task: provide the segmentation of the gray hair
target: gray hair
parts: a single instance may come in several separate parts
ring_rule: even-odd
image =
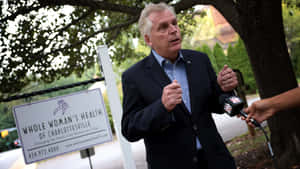
[[[166,3],[160,2],[162,3],[155,4],[151,3],[147,4],[143,10],[142,10],[138,23],[139,28],[140,32],[144,38],[144,35],[150,35],[151,30],[152,26],[152,22],[148,17],[151,13],[156,12],[160,12],[165,10],[169,10],[176,18],[176,14],[175,11],[173,7],[166,4]]]

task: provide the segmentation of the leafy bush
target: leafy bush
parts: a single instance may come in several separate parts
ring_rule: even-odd
[[[212,51],[208,45],[204,44],[201,48],[197,48],[194,50],[202,52],[206,54],[207,54],[214,69],[215,71],[219,70],[216,68],[218,68],[217,64],[216,59]]]
[[[217,72],[221,71],[224,65],[227,64],[228,66],[228,59],[224,52],[223,48],[217,43],[216,43],[213,49],[213,55],[215,56],[217,68],[216,71]]]
[[[255,93],[257,89],[256,83],[252,69],[250,63],[246,49],[241,39],[239,39],[237,43],[233,46],[230,45],[228,49],[228,53],[227,54],[228,60],[232,69],[238,69],[241,71],[244,81],[245,84],[249,86],[249,87],[245,92],[249,94],[251,93]]]
[[[9,105],[5,105],[1,104],[0,107],[0,129],[2,129],[11,128],[15,126],[14,118],[12,113],[10,113],[11,109],[11,106]],[[14,140],[18,138],[17,132],[15,131],[11,132],[9,132],[9,134],[4,138],[0,137],[0,152],[6,151],[11,149],[15,148],[13,142],[14,144]]]
[[[195,50],[203,52],[207,54],[210,59],[210,60],[215,71],[217,73],[222,70],[223,66],[226,64],[232,68],[233,69],[238,69],[242,74],[244,81],[244,82],[248,87],[246,91],[244,91],[248,94],[252,93],[256,93],[257,87],[256,88],[256,83],[248,57],[246,49],[241,39],[239,39],[237,43],[233,46],[230,44],[227,50],[227,56],[224,52],[224,49],[217,42],[215,45],[212,52],[212,50],[206,45],[201,46],[203,47],[197,48]]]

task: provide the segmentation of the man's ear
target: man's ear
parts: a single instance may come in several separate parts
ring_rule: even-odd
[[[144,37],[146,44],[151,47],[152,45],[152,43],[150,37],[146,34],[145,33]]]

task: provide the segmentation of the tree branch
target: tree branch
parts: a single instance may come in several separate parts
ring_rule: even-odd
[[[119,5],[99,0],[62,0],[39,0],[40,4],[52,6],[55,5],[64,5],[81,6],[94,8],[109,11],[111,11],[124,13],[135,16],[135,15],[139,15],[142,9],[141,9],[137,7],[131,7],[123,5]]]
[[[139,16],[136,16],[124,23],[119,24],[109,27],[104,28],[95,32],[94,33],[83,38],[81,41],[71,44],[59,49],[57,49],[51,52],[44,54],[47,55],[52,54],[57,52],[62,51],[66,49],[75,47],[83,43],[87,40],[90,39],[90,38],[95,36],[100,33],[105,32],[111,31],[115,29],[118,29],[126,27],[134,23],[138,20]]]
[[[216,1],[213,5],[214,7],[220,11],[220,12],[226,19],[235,30],[237,32],[240,34],[241,34],[241,30],[239,22],[239,11],[237,7],[237,6],[233,0],[214,0]]]
[[[216,4],[216,1],[218,0],[183,0],[179,1],[179,2],[175,4],[175,9],[176,13],[180,12],[181,10],[185,10],[191,8],[196,5],[212,5]]]
[[[236,5],[233,0],[181,0],[183,1],[179,1],[175,6],[176,13],[180,12],[181,10],[185,10],[190,8],[194,6],[195,5],[212,5],[222,13],[222,14],[235,30],[236,32],[240,33],[239,16],[239,12],[236,7]]]
[[[14,20],[18,15],[22,15],[30,13],[32,11],[36,11],[40,9],[41,8],[46,7],[43,5],[35,6],[34,8],[34,5],[33,5],[29,7],[22,7],[18,9],[17,10],[16,12],[11,15],[4,18],[0,20],[0,22],[4,22],[8,20]]]
[[[76,24],[81,20],[85,18],[91,14],[91,13],[95,11],[95,9],[91,9],[89,10],[81,16],[78,18],[74,20],[72,20],[72,22],[68,24],[64,27],[58,30],[57,29],[57,34],[50,40],[49,45],[57,36],[62,34],[62,32],[66,31],[69,27]]]
[[[174,5],[175,11],[177,13],[181,12],[180,11],[188,9],[193,7],[193,6],[201,3],[202,4],[200,0],[200,2],[195,0],[182,0],[180,1]]]

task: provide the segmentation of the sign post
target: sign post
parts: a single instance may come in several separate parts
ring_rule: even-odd
[[[115,75],[112,69],[112,67],[108,53],[107,45],[103,45],[98,47],[98,56],[100,60],[100,64],[102,68],[104,74],[108,97],[109,99],[109,104],[111,109],[112,115],[117,137],[120,143],[121,149],[123,154],[123,158],[124,168],[127,169],[136,169],[135,163],[133,157],[131,146],[124,138],[121,134],[121,117],[123,112],[122,111],[120,99],[117,88],[115,79]]]
[[[90,157],[96,154],[95,153],[94,147],[93,147],[83,150],[80,151],[80,155],[82,159],[88,157],[89,159],[90,169],[93,169],[91,159]]]

